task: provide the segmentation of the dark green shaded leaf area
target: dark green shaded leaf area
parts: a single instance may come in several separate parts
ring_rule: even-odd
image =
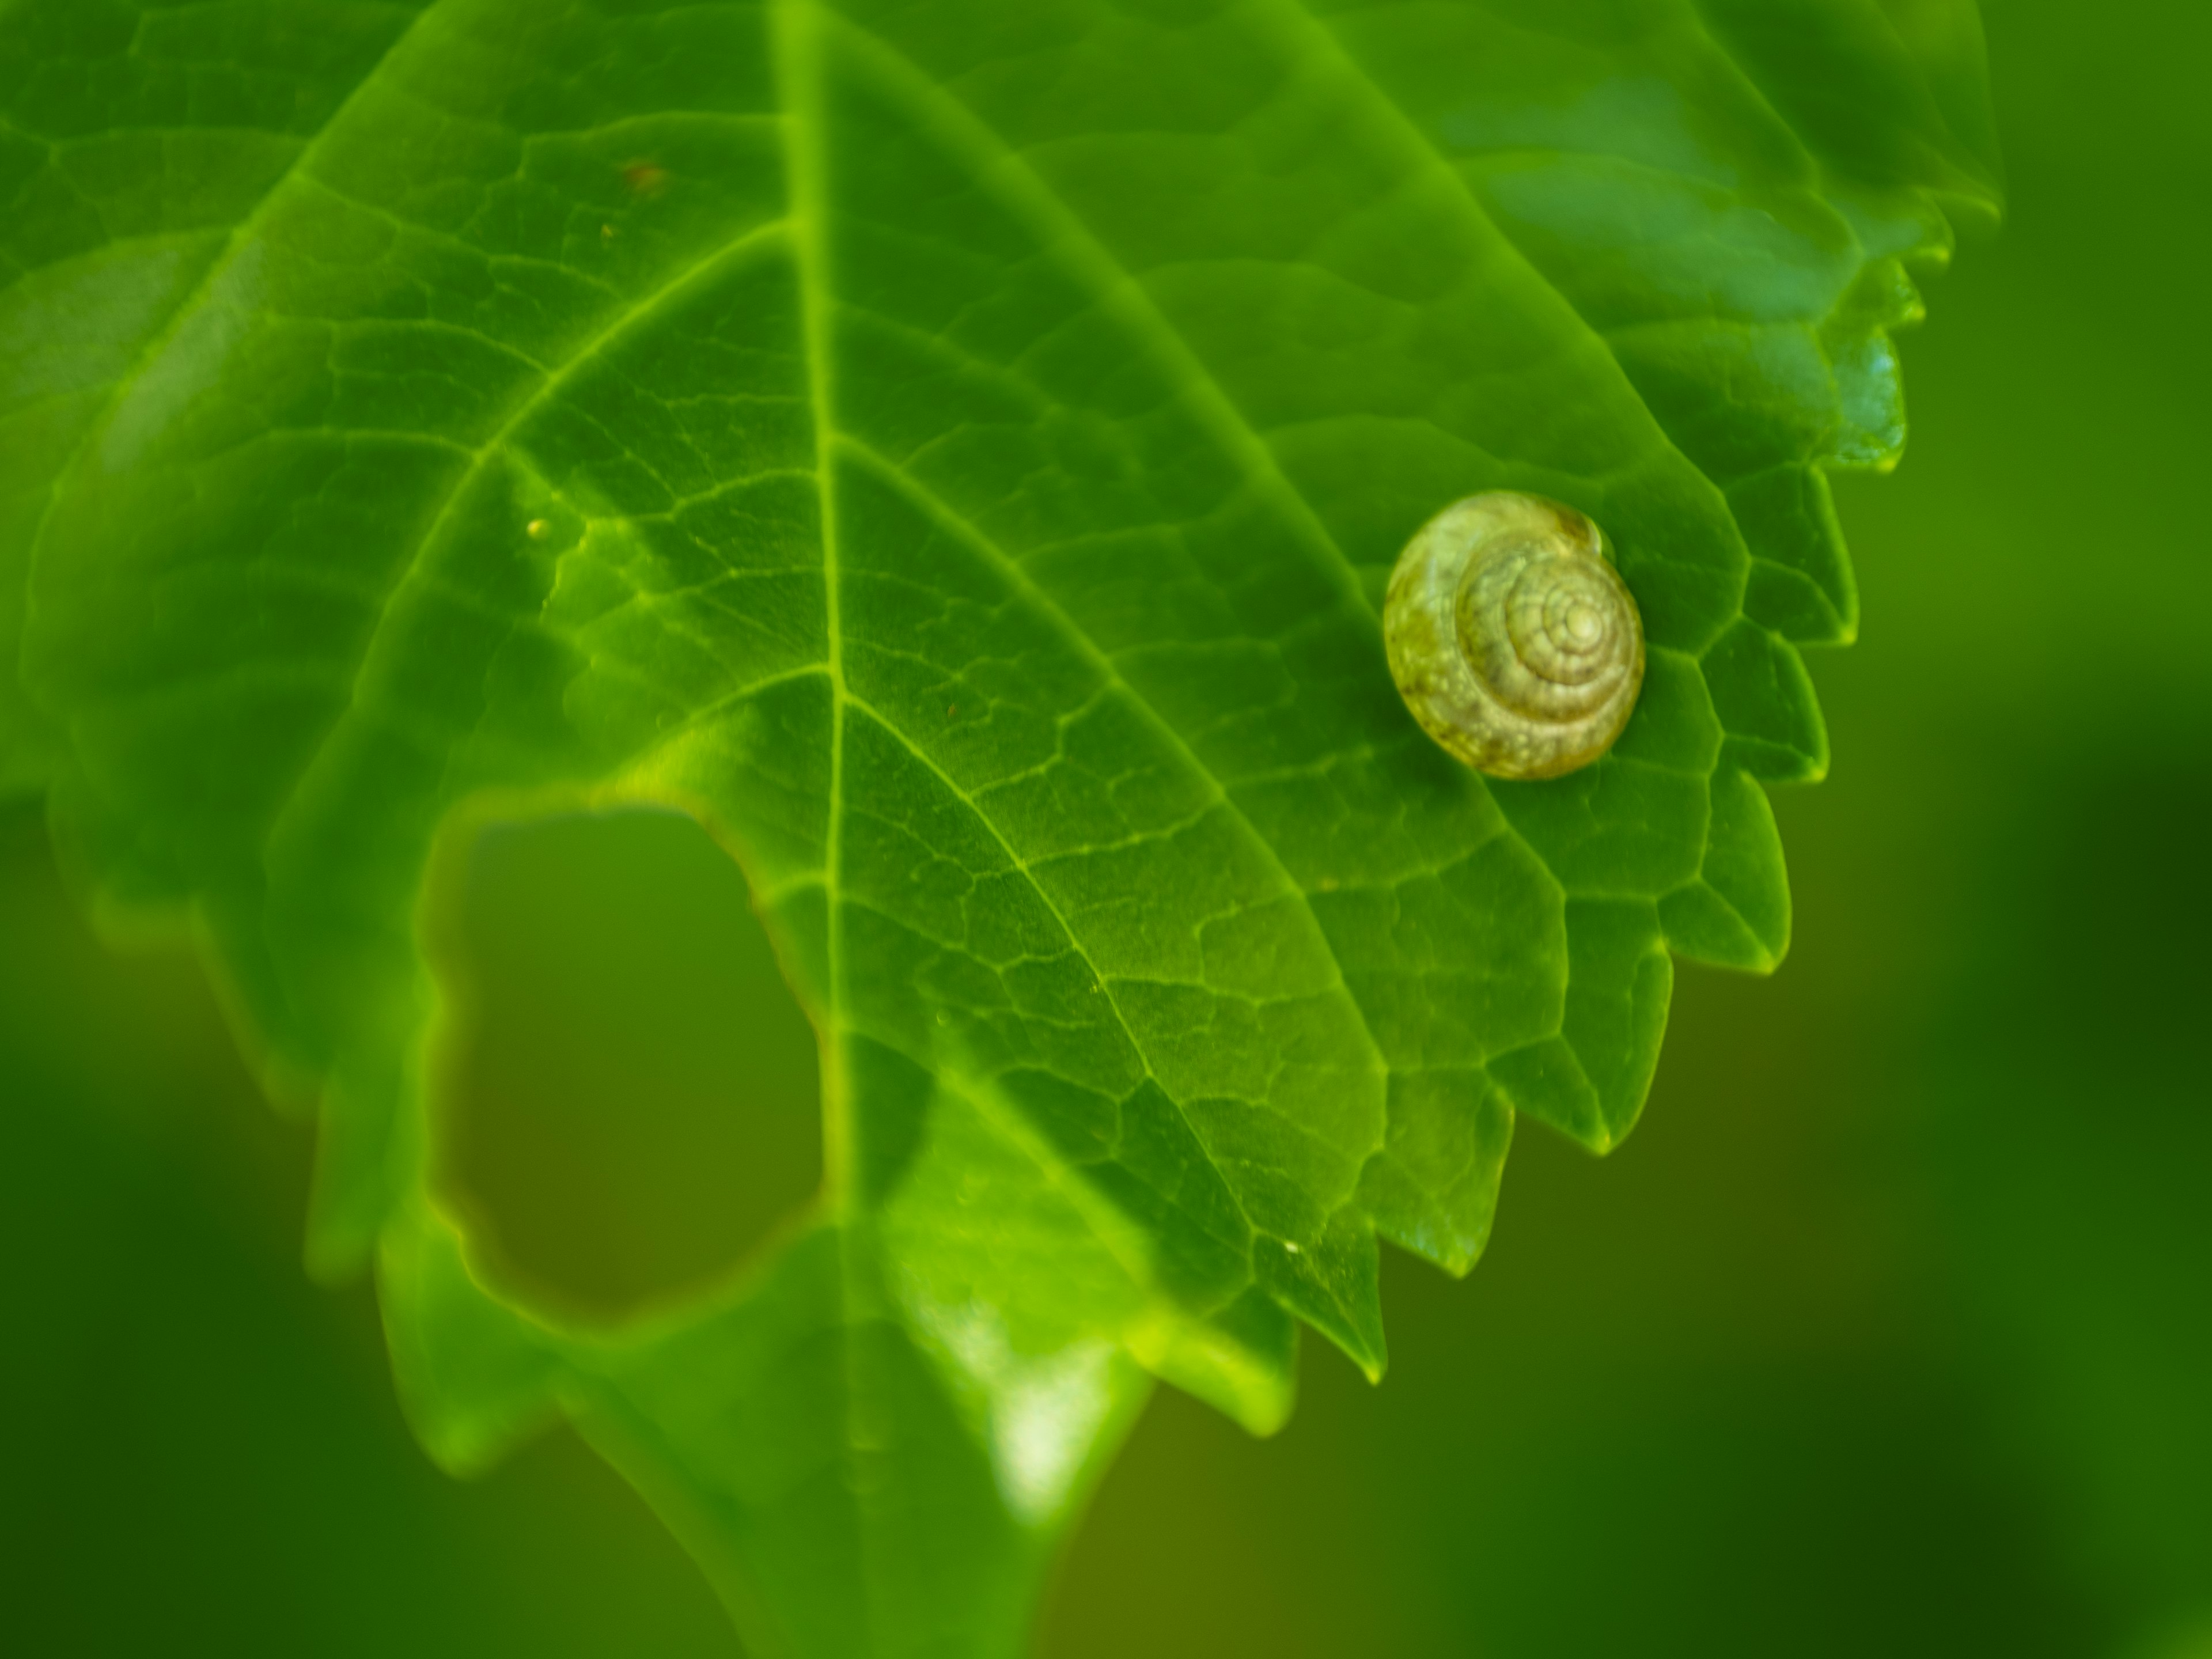
[[[1790,899],[1765,784],[1818,778],[1828,757],[1800,647],[1849,640],[1856,605],[1824,471],[1893,462],[1904,430],[1891,329],[1918,314],[1907,266],[1947,257],[1952,218],[1991,215],[1996,191],[1978,25],[1964,0],[17,0],[0,28],[0,773],[46,794],[63,849],[111,920],[185,915],[208,944],[276,1091],[320,1102],[312,1261],[334,1273],[374,1260],[403,1396],[433,1453],[467,1469],[565,1410],[693,1544],[757,1647],[807,1656],[1013,1653],[1060,1531],[1156,1377],[1266,1431],[1285,1418],[1300,1322],[1381,1374],[1378,1239],[1463,1272],[1481,1251],[1517,1115],[1604,1151],[1632,1126],[1656,1061],[1674,956],[1763,972],[1787,947]],[[487,822],[635,803],[691,812],[736,859],[822,1048],[823,1192],[735,1275],[617,1327],[565,1316],[502,1288],[435,1180],[436,896]],[[1649,629],[1649,683],[1617,750],[1565,780],[1486,785],[1419,735],[1386,672],[1376,607],[1398,548],[1449,501],[1492,487],[1556,495],[1607,527]]]

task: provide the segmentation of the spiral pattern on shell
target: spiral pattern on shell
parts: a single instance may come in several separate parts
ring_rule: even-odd
[[[1419,722],[1444,749],[1486,775],[1515,779],[1552,778],[1588,764],[1609,749],[1628,721],[1645,667],[1642,623],[1633,598],[1613,565],[1604,535],[1589,518],[1548,498],[1498,490],[1473,496],[1448,507],[1413,536],[1393,571],[1384,611],[1385,642],[1394,680]]]

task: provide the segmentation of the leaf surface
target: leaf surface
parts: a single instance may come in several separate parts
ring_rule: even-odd
[[[557,1407],[572,1413],[690,1539],[763,1649],[822,1655],[1015,1651],[1053,1540],[1156,1376],[1267,1431],[1288,1413],[1297,1322],[1381,1374],[1378,1238],[1463,1272],[1483,1248],[1512,1124],[1524,1112],[1601,1151],[1632,1126],[1657,1057],[1674,955],[1765,971],[1787,947],[1789,896],[1764,784],[1820,776],[1827,744],[1798,647],[1850,638],[1856,603],[1822,469],[1893,462],[1904,428],[1890,330],[1918,313],[1905,264],[1948,254],[1947,213],[1992,211],[1996,183],[1972,12],[1942,0],[1367,3],[1360,0],[781,0],[781,3],[23,0],[0,18],[0,783],[46,788],[64,845],[115,914],[189,913],[279,1077],[319,1090],[322,1140],[310,1255],[330,1272],[375,1256],[402,1390],[435,1454],[471,1467]],[[733,1282],[639,1327],[577,1328],[501,1291],[437,1192],[428,1052],[442,1002],[427,916],[486,821],[629,801],[693,811],[737,857],[823,1045],[829,1178],[816,1208]],[[1442,505],[1493,487],[1556,495],[1605,525],[1648,625],[1650,676],[1622,742],[1587,771],[1539,785],[1486,782],[1419,734],[1384,666],[1376,607],[1397,550]]]

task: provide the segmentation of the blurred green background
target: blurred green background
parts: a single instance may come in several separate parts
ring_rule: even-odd
[[[2178,3],[1986,4],[2013,195],[2008,228],[1929,287],[1935,323],[1903,342],[1915,434],[1897,476],[1842,483],[1866,618],[1860,643],[1814,661],[1836,754],[1831,781],[1778,799],[1797,901],[1794,953],[1770,981],[1682,969],[1659,1079],[1642,1127],[1601,1164],[1529,1126],[1516,1142],[1491,1255],[1463,1285],[1401,1257],[1385,1270],[1394,1371],[1379,1390],[1311,1340],[1297,1418],[1272,1443],[1164,1393],[1104,1485],[1052,1598],[1042,1643],[1048,1656],[2062,1656],[2196,1659],[2212,1652],[2212,1098],[2202,1059],[2212,927],[2212,549],[2201,483],[2212,460],[2212,337],[2204,314],[2212,184],[2212,17]],[[705,1582],[628,1489],[563,1431],[466,1486],[434,1473],[398,1419],[368,1292],[314,1288],[298,1267],[309,1137],[267,1109],[191,958],[106,952],[67,902],[33,803],[0,810],[0,1647],[27,1653],[735,1655]],[[638,817],[482,849],[448,959],[477,987],[474,1037],[445,1054],[475,1103],[453,1129],[446,1177],[519,1287],[615,1313],[710,1272],[815,1177],[810,1123],[702,1129],[733,1049],[775,1054],[763,1103],[811,1088],[772,976],[733,872],[683,820]],[[517,1103],[592,1095],[600,1065],[635,1094],[620,1139]],[[619,1052],[578,1012],[621,989],[631,1007]]]

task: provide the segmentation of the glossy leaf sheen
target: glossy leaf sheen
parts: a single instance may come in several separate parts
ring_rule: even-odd
[[[0,21],[0,784],[46,788],[64,842],[112,914],[190,911],[282,1084],[319,1089],[323,1139],[310,1253],[331,1272],[375,1255],[399,1379],[427,1444],[465,1468],[564,1408],[638,1480],[709,1565],[754,1642],[809,1655],[1012,1652],[1057,1532],[1156,1376],[1267,1430],[1289,1410],[1296,1320],[1381,1373],[1377,1237],[1462,1272],[1481,1250],[1516,1113],[1607,1149],[1632,1125],[1656,1060],[1674,954],[1763,971],[1789,937],[1783,859],[1760,782],[1820,776],[1827,746],[1797,647],[1850,638],[1856,602],[1820,469],[1893,460],[1904,427],[1889,329],[1917,313],[1903,263],[1948,252],[1944,211],[1990,212],[1996,193],[1976,24],[1955,0],[1256,0],[216,1],[20,0]],[[434,1194],[422,1077],[441,1006],[416,917],[474,825],[504,814],[629,799],[695,811],[738,858],[824,1045],[829,1184],[814,1212],[714,1296],[617,1332],[574,1328],[501,1293]],[[1649,629],[1648,685],[1617,750],[1588,771],[1540,785],[1485,784],[1421,737],[1388,677],[1376,609],[1397,550],[1443,504],[1492,487],[1556,495],[1607,526]]]

